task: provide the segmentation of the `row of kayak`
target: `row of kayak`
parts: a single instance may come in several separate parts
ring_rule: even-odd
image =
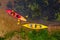
[[[23,24],[22,26],[32,29],[43,29],[48,28],[48,27],[42,24],[31,23],[25,23],[27,24]],[[7,13],[15,18],[17,18],[19,20],[25,21],[26,22],[28,20],[25,18],[21,15],[20,15],[13,10],[9,10],[11,9],[5,11],[7,12]],[[18,22],[18,24],[19,24],[19,23]]]

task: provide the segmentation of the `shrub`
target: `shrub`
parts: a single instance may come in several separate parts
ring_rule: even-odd
[[[34,31],[36,30],[30,31],[28,33],[28,37],[32,40],[48,40],[48,31],[44,29],[45,30],[41,30],[38,32]]]

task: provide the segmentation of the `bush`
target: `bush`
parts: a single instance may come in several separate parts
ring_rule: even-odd
[[[57,32],[54,32],[50,35],[57,40],[60,40],[60,31],[55,31]]]
[[[5,38],[0,37],[0,40],[4,40]]]
[[[28,33],[28,37],[32,40],[48,40],[48,31],[44,29],[45,30],[41,30],[38,32],[34,31],[36,30],[30,31]]]

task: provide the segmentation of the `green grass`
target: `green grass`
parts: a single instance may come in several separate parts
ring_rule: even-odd
[[[31,40],[44,40],[48,39],[48,31],[44,29],[45,30],[39,30],[41,31],[37,32],[35,30],[28,32],[28,36],[30,39]],[[45,38],[45,36],[46,36],[46,37]]]
[[[55,20],[60,21],[60,13],[59,12],[55,15],[58,15],[58,18]]]
[[[53,34],[49,35],[47,30],[43,29],[45,30],[40,30],[39,32],[33,31],[28,32],[28,36],[30,40],[60,40],[60,31],[56,31],[51,33]]]
[[[4,40],[5,38],[0,37],[0,40]]]
[[[35,30],[31,30],[26,33],[25,31],[27,31],[23,29],[22,28],[20,32],[16,31],[10,32],[5,35],[5,38],[1,38],[0,36],[0,40],[4,40],[10,38],[12,38],[15,34],[15,33],[19,34],[19,37],[20,35],[23,40],[26,40],[26,35],[28,39],[31,40],[60,40],[60,31],[51,32],[51,34],[49,35],[47,30],[45,29],[39,30],[38,32]]]
[[[52,33],[51,36],[52,37],[56,40],[60,40],[60,31],[56,31]]]

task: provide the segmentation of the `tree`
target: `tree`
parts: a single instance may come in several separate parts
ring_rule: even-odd
[[[7,5],[8,10],[9,9],[12,9],[12,2],[10,0]]]
[[[55,15],[57,12],[59,12],[60,9],[59,9],[60,7],[59,6],[58,0],[19,0],[18,1],[16,0],[14,1],[15,5],[14,8],[17,11],[22,14],[21,14],[26,16],[26,15],[29,15],[30,18],[32,18],[32,19],[34,18],[34,19],[37,18],[37,19],[45,19],[46,18],[46,20],[53,21],[57,19],[57,16]],[[52,5],[51,5],[52,4]],[[21,12],[22,12],[22,13]]]

